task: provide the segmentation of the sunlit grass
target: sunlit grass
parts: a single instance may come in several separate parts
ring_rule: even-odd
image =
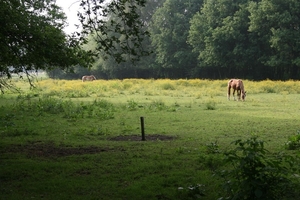
[[[252,135],[257,135],[266,142],[266,148],[272,153],[285,150],[286,141],[299,130],[300,107],[298,103],[300,99],[300,81],[254,81],[244,80],[247,97],[245,102],[227,101],[227,80],[175,79],[145,79],[99,80],[84,83],[80,80],[59,80],[47,79],[36,82],[36,89],[29,90],[25,81],[14,81],[23,92],[19,94],[8,93],[1,96],[0,101],[0,135],[1,141],[0,150],[2,162],[0,175],[4,180],[4,185],[0,190],[5,199],[18,199],[43,198],[48,199],[83,198],[96,199],[100,197],[106,199],[188,199],[189,195],[180,192],[178,188],[187,188],[192,185],[202,184],[205,196],[203,199],[218,199],[222,192],[220,181],[213,175],[216,170],[222,167],[222,152],[232,148],[232,141],[248,138]],[[22,152],[7,152],[7,148],[19,148],[32,143],[50,144],[57,148],[101,148],[105,150],[94,155],[89,152],[79,155],[62,156],[55,154],[53,158],[44,157],[43,153],[47,148],[39,150],[33,155]],[[168,141],[112,141],[111,137],[140,135],[140,116],[145,118],[146,137],[157,134],[175,137],[176,139]],[[295,150],[286,154],[298,154]]]
[[[140,79],[108,80],[98,80],[91,82],[83,82],[80,80],[62,80],[44,79],[34,83],[36,86],[35,91],[42,91],[44,95],[74,98],[93,97],[111,97],[119,95],[129,95],[142,94],[146,96],[160,96],[158,95],[177,97],[195,97],[199,99],[203,97],[226,96],[227,92],[227,84],[228,80],[213,80],[191,79],[180,79],[176,80],[166,79]],[[269,80],[261,81],[254,81],[244,80],[245,89],[247,92],[248,96],[252,94],[266,93],[270,93],[286,95],[291,94],[300,94],[300,82],[291,80],[287,81],[273,81]],[[14,82],[16,86],[24,92],[28,92],[29,86],[25,79],[23,80],[19,80],[15,79]]]
[[[119,95],[130,96],[142,95],[152,97],[157,96],[182,97],[190,97],[200,99],[213,98],[217,96],[221,96],[226,97],[227,93],[227,80],[212,80],[190,79],[191,80],[183,79],[174,80],[166,79],[160,79],[156,80],[152,79],[135,79],[113,80],[98,80],[91,82],[83,82],[80,80],[58,80],[49,79],[36,82],[36,91],[42,91],[41,94],[49,96],[57,96],[71,98],[83,98],[87,97],[110,98],[115,97]],[[247,91],[248,99],[252,94],[270,93],[286,95],[293,94],[300,94],[300,82],[289,80],[291,81],[275,81],[267,80],[258,82],[254,81],[244,80],[245,90]],[[28,92],[28,88],[23,86],[27,84],[19,81],[15,84],[24,91]]]

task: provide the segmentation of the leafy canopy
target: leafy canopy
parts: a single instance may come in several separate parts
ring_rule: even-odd
[[[149,55],[148,51],[143,49],[142,43],[145,37],[149,35],[148,31],[143,27],[145,26],[144,21],[140,20],[140,9],[145,6],[147,0],[113,0],[107,3],[105,0],[81,0],[80,7],[81,5],[82,10],[78,12],[78,15],[83,29],[81,33],[78,33],[82,42],[87,44],[87,35],[92,35],[97,44],[98,44],[96,48],[93,52],[95,56],[101,56],[107,59],[109,55],[114,58],[117,63],[123,62],[129,60],[133,62],[140,60],[140,57]]]

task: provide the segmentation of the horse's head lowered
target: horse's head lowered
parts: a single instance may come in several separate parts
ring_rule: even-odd
[[[238,100],[240,100],[245,101],[246,95],[246,91],[244,89],[244,85],[242,80],[240,79],[232,79],[228,81],[228,91],[227,96],[229,101],[230,99],[230,93],[232,88],[233,90],[233,95],[235,101],[235,91],[237,91]]]
[[[246,95],[246,91],[243,90],[241,93],[241,97],[243,101],[245,101]]]

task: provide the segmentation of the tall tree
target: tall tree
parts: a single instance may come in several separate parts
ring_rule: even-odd
[[[197,52],[199,61],[199,66],[203,68],[211,68],[218,72],[219,76],[214,78],[221,78],[235,76],[245,76],[251,70],[251,66],[256,64],[255,62],[256,58],[255,54],[256,50],[252,43],[252,35],[248,32],[249,22],[249,13],[247,8],[248,0],[237,1],[233,2],[228,0],[213,0],[209,1],[206,1],[200,13],[196,14],[191,21],[191,28],[189,34],[189,42],[193,47],[195,52]]]
[[[195,0],[190,0],[186,1],[178,0],[166,0],[162,7],[158,8],[153,17],[153,23],[151,26],[151,36],[152,44],[155,50],[157,63],[161,65],[161,74],[165,77],[176,78],[184,76],[188,77],[192,76],[191,71],[196,65],[196,54],[193,53],[191,46],[187,42],[188,32],[190,27],[189,22],[191,18],[195,13],[199,11],[203,1]]]
[[[83,30],[81,33],[81,39],[85,44],[87,41],[85,37],[93,33],[95,41],[99,44],[94,52],[93,52],[95,56],[105,55],[105,59],[109,56],[113,57],[118,63],[130,60],[133,62],[140,60],[141,56],[149,55],[149,51],[142,48],[142,43],[146,35],[148,35],[148,31],[143,28],[144,24],[142,20],[140,20],[139,10],[146,5],[146,0],[112,0],[108,2],[104,0],[81,0],[82,11],[78,13]],[[112,15],[117,17],[111,18]]]
[[[239,77],[259,79],[271,78],[272,79],[300,78],[299,63],[299,43],[300,39],[299,30],[299,2],[294,0],[281,1],[279,0],[243,0],[239,1],[221,0],[206,0],[202,10],[193,17],[189,34],[189,42],[193,47],[194,51],[198,53],[199,66],[204,71],[219,72],[219,78],[230,77]]]
[[[300,79],[300,69],[299,71],[300,63],[300,12],[300,2],[296,0],[287,0],[283,1],[277,0],[263,0],[259,2],[253,2],[249,5],[250,19],[250,25],[249,30],[260,37],[261,51],[262,52],[260,58],[261,62],[267,66],[271,67],[273,75],[269,75],[269,78],[278,79]]]
[[[122,62],[118,62],[113,55],[101,49],[98,53],[98,57],[92,67],[93,73],[103,78],[120,78],[145,77],[143,78],[153,77],[153,63],[155,63],[154,56],[153,54],[144,57],[138,61],[132,62],[131,56],[129,52],[123,51],[122,53],[122,43],[126,43],[127,38],[122,34],[115,31],[111,31],[103,35],[103,32],[97,32],[97,34],[90,34],[88,38],[88,44],[84,45],[86,47],[90,49],[99,49],[103,48],[102,43],[99,43],[99,38],[114,38],[120,41],[118,44],[113,47],[116,52],[122,54]],[[161,6],[164,0],[148,0],[145,5],[146,6],[140,8],[137,12],[139,19],[142,23],[141,32],[145,32],[147,31],[152,18],[152,16],[156,9]],[[143,49],[149,52],[149,53],[153,51],[151,44],[149,35],[145,35],[143,36],[139,36],[143,39],[139,45],[139,48]],[[106,22],[106,26],[110,26],[112,21],[116,23],[121,23],[121,19],[116,13],[112,12],[107,15]],[[107,29],[114,30],[114,26]],[[130,45],[132,43],[129,41]]]
[[[61,68],[65,68],[71,65],[80,64],[84,65],[88,59],[85,53],[80,49],[76,40],[68,40],[62,29],[65,23],[65,17],[59,7],[55,5],[55,0],[46,0],[42,1],[38,0],[5,0],[0,2],[0,16],[1,20],[0,24],[0,71],[2,75],[6,75],[10,78],[12,73],[17,73],[24,72],[29,75],[28,71],[32,70],[45,69],[55,66],[60,66]],[[3,92],[4,87],[8,86],[3,78],[0,82],[0,88]]]

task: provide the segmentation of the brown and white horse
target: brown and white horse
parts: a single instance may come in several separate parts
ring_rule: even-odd
[[[93,75],[89,76],[83,76],[82,78],[82,82],[87,81],[91,81],[96,80],[96,77]]]
[[[233,95],[235,101],[235,91],[237,91],[238,100],[239,100],[243,99],[241,100],[245,101],[246,94],[246,90],[245,92],[243,81],[239,79],[231,79],[230,81],[229,79],[228,85],[228,89],[227,87],[228,91],[227,96],[228,100],[230,100],[230,96],[231,88],[233,89]]]

